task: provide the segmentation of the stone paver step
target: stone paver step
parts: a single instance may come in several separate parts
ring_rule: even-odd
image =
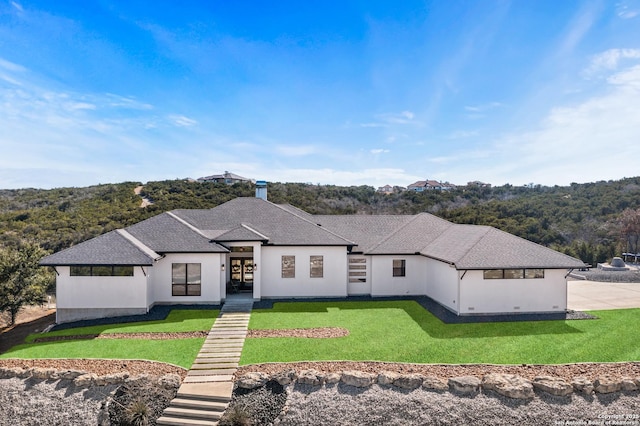
[[[189,376],[185,377],[183,383],[190,384],[199,384],[222,383],[228,383],[226,382],[232,383],[233,375],[229,374],[230,375],[221,375],[199,376]],[[231,397],[231,390],[229,394]]]
[[[182,398],[195,399],[228,403],[231,399],[231,393],[233,389],[233,383],[229,382],[229,383],[196,384],[187,384],[183,383],[180,387],[177,393],[177,397]]]
[[[196,409],[216,411],[223,411],[227,408],[228,404],[227,402],[211,401],[199,399],[184,398],[178,397],[171,401],[171,406],[176,407]]]
[[[190,370],[203,370],[218,369],[233,368],[237,369],[238,367],[238,363],[234,362],[230,362],[232,363],[201,363],[195,364],[195,363],[192,365]]]
[[[217,357],[219,358],[211,357],[200,357],[195,359],[193,365],[199,364],[214,363],[224,363],[222,362],[231,363],[239,363],[240,357]]]
[[[218,420],[210,420],[190,419],[176,418],[165,416],[164,415],[156,420],[156,425],[163,426],[218,426]]]
[[[209,420],[211,421],[215,420],[219,420],[223,413],[218,410],[213,411],[189,408],[175,407],[170,406],[164,411],[163,415],[169,417],[173,417],[191,419]]]
[[[207,352],[207,349],[202,349],[196,358],[237,358],[243,355],[238,350],[237,352],[231,351],[221,352],[217,352],[213,349]]]
[[[230,375],[234,374],[237,370],[237,368],[227,368],[223,369],[217,369],[195,370],[189,370],[186,377],[193,376],[199,376],[222,375]]]

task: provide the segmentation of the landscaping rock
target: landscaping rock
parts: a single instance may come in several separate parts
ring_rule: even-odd
[[[562,379],[557,377],[547,376],[536,376],[533,381],[532,384],[534,388],[548,393],[555,396],[567,396],[573,392],[573,386],[569,383]]]
[[[380,385],[392,385],[396,379],[400,377],[399,373],[384,371],[378,374],[377,383]]]
[[[468,394],[478,392],[480,387],[481,381],[477,377],[471,376],[461,376],[459,377],[449,378],[448,382],[449,388],[453,391],[464,394]]]
[[[623,377],[621,380],[621,390],[626,391],[635,391],[639,389],[639,388],[634,379],[629,377]]]
[[[449,388],[447,382],[439,378],[431,376],[428,376],[423,379],[422,387],[425,389],[440,392],[446,392]]]
[[[571,383],[575,391],[583,393],[589,396],[594,390],[593,382],[588,379],[584,377],[575,377]]]
[[[529,399],[534,398],[535,394],[532,385],[530,381],[517,375],[509,374],[492,373],[484,376],[482,382],[483,389],[494,391],[499,394],[510,398],[519,399]]]
[[[411,390],[419,388],[422,384],[424,379],[422,375],[416,374],[410,374],[408,375],[402,375],[396,379],[393,383],[394,385],[400,388],[407,389]]]
[[[269,380],[269,376],[265,373],[259,372],[250,372],[239,378],[236,383],[239,388],[248,389],[254,389],[265,385],[265,383]]]
[[[345,384],[356,387],[368,387],[372,385],[375,381],[377,377],[375,374],[358,371],[346,371],[342,373],[341,381]]]
[[[599,376],[594,382],[594,388],[595,392],[605,394],[619,391],[621,388],[621,381],[614,378],[610,376]]]
[[[301,384],[305,384],[315,386],[319,386],[323,383],[324,379],[324,374],[314,369],[310,369],[306,370],[302,370],[298,376],[297,382]]]
[[[288,385],[292,383],[296,380],[297,376],[296,371],[292,369],[285,371],[283,371],[278,373],[273,376],[273,380],[276,380],[279,384],[283,386]]]
[[[0,368],[0,379],[6,379],[10,378],[19,377],[23,374],[24,370],[22,368],[14,367],[12,368]]]
[[[97,375],[92,373],[89,373],[76,377],[73,382],[75,387],[82,388],[86,388],[90,387],[95,384],[96,381],[98,376]]]
[[[64,371],[60,371],[58,375],[60,379],[65,380],[73,380],[78,377],[82,375],[87,373],[86,371],[70,370],[66,370]]]
[[[339,373],[334,373],[336,372],[327,374],[324,380],[325,384],[336,384],[340,382],[341,380],[342,375]]]
[[[181,384],[181,379],[179,375],[175,374],[165,374],[158,379],[158,384],[165,389],[169,390],[178,389]]]

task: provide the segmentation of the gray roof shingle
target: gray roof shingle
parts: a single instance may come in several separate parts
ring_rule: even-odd
[[[163,253],[209,252],[212,253],[218,253],[229,252],[226,248],[209,240],[208,238],[192,229],[188,226],[172,216],[168,213],[162,213],[126,228],[129,233],[156,252]]]
[[[259,198],[236,198],[214,208],[205,210],[176,210],[172,212],[208,235],[213,235],[217,232],[216,240],[220,239],[221,230],[229,231],[243,224],[248,226],[269,238],[268,243],[278,245],[323,245],[332,246],[341,245],[346,246],[355,244],[337,234],[295,214],[288,210],[270,202]]]
[[[61,251],[45,257],[40,261],[40,265],[45,266],[101,265],[114,265],[141,266],[152,265],[155,258],[143,251],[117,231],[112,231],[81,243]]]

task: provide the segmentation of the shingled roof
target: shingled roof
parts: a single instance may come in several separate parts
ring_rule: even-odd
[[[427,213],[411,215],[312,215],[290,205],[278,205],[259,198],[237,198],[211,209],[177,210],[161,214],[128,227],[124,230],[113,231],[42,259],[41,265],[149,265],[163,253],[225,253],[230,250],[223,245],[227,242],[244,241],[259,241],[269,245],[310,246],[351,246],[353,252],[371,255],[422,255],[452,264],[458,269],[551,268],[565,269],[583,267],[582,261],[491,227],[455,224]]]
[[[339,245],[346,246],[355,245],[355,243],[333,232],[278,205],[259,198],[236,198],[214,208],[205,210],[176,210],[172,212],[209,236],[219,235],[213,238],[218,241],[223,241],[221,235],[244,224],[267,238],[269,244],[281,245],[334,246]]]
[[[61,251],[45,257],[40,261],[40,265],[47,266],[103,265],[145,266],[152,265],[154,261],[161,257],[156,253],[140,248],[139,244],[127,237],[121,231],[117,230],[99,236]]]

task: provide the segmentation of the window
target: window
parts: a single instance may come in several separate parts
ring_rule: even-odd
[[[505,269],[504,272],[504,279],[523,279],[524,277],[524,270],[522,269]]]
[[[201,263],[172,263],[172,296],[201,296]]]
[[[366,268],[366,258],[362,257],[349,257],[349,263],[348,267],[349,271],[348,274],[350,283],[365,283],[367,279],[366,276],[367,275]]]
[[[310,277],[313,278],[322,278],[323,276],[323,256],[310,256]]]
[[[230,251],[233,252],[253,252],[253,246],[233,246],[235,247],[230,247]]]
[[[406,260],[404,259],[394,259],[393,262],[393,277],[404,277],[406,274]]]
[[[504,271],[501,269],[496,269],[492,270],[485,270],[483,275],[485,280],[486,279],[503,279],[504,277]]]
[[[528,279],[543,279],[544,277],[544,269],[525,269],[525,278]]]
[[[282,256],[281,264],[282,278],[295,278],[295,256]]]
[[[70,276],[134,276],[133,266],[71,266],[70,271]]]
[[[490,270],[484,270],[483,275],[484,279],[544,279],[544,269],[494,269]]]

